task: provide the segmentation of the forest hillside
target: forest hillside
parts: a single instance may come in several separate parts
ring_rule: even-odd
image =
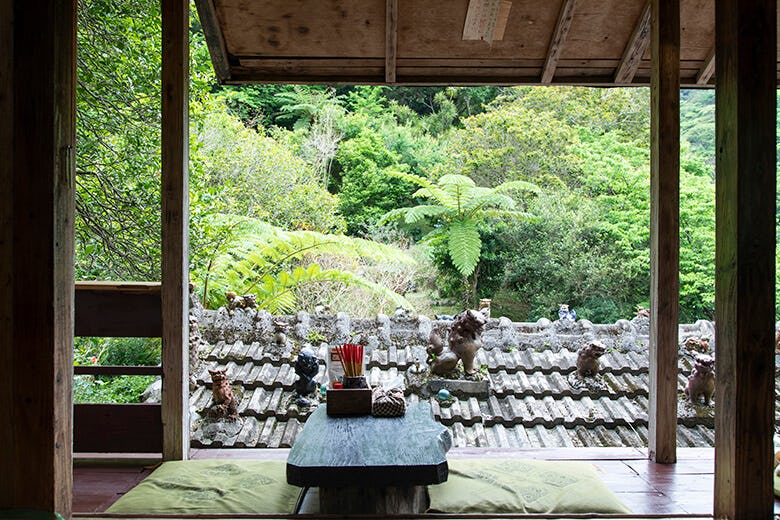
[[[190,144],[190,240],[192,281],[206,307],[224,305],[226,292],[254,295],[260,307],[282,314],[321,306],[359,316],[392,311],[398,304],[428,313],[454,311],[491,297],[495,314],[521,321],[553,316],[563,302],[594,323],[632,317],[638,305],[649,306],[649,92],[647,88],[499,87],[423,87],[260,85],[224,87],[217,84],[194,8],[191,27]],[[77,279],[159,280],[160,64],[159,8],[156,2],[79,1],[77,265]],[[714,92],[702,90],[682,92],[680,319],[687,322],[714,315]]]

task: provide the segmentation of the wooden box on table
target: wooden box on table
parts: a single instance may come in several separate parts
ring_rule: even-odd
[[[372,408],[372,393],[370,388],[357,388],[355,389],[327,389],[326,408],[327,416],[351,416],[370,415]]]

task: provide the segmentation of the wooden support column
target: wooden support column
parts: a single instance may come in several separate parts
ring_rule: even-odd
[[[162,284],[161,288],[163,336],[162,343],[163,384],[162,391],[163,453],[164,460],[180,460],[188,458],[189,435],[188,310],[188,264],[189,260],[188,229],[188,116],[189,0],[162,0]]]
[[[72,505],[72,404],[74,245],[76,10],[76,0],[43,0],[36,2],[17,0],[0,5],[0,133],[0,214],[0,284],[2,295],[0,305],[0,371],[0,399],[4,404],[0,425],[0,459],[4,473],[0,487],[0,517],[15,517],[8,509],[32,509],[47,515],[57,512],[69,519]]]
[[[0,2],[0,113],[4,115],[0,120],[0,172],[0,399],[8,403],[13,403],[13,289],[13,174],[14,170],[13,113],[13,53],[14,49],[13,12],[13,2]],[[12,468],[13,460],[14,430],[11,420],[13,418],[12,409],[7,407],[0,418],[0,467]],[[13,471],[0,471],[0,509],[11,507],[13,498],[12,487],[15,479]]]
[[[652,0],[651,30],[652,52],[651,101],[651,309],[650,336],[649,435],[649,457],[657,463],[676,463],[677,390],[678,364],[679,250],[679,160],[680,151],[679,94],[680,13],[679,0]]]
[[[717,375],[716,404],[714,513],[717,518],[771,518],[773,510],[772,474],[772,441],[774,421],[774,365],[775,209],[776,177],[775,164],[777,5],[776,0],[716,0],[716,48],[717,62],[716,85],[716,371]]]

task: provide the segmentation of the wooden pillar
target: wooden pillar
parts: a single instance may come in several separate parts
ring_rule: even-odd
[[[680,13],[679,0],[652,0],[651,12],[652,71],[651,78],[651,308],[650,341],[649,430],[649,457],[657,463],[676,463],[677,390],[678,362],[679,251],[679,157],[680,153],[679,94]]]
[[[715,511],[716,518],[771,518],[773,510],[772,474],[772,438],[774,422],[774,367],[775,207],[776,179],[775,164],[777,5],[776,0],[716,0],[716,7],[716,299],[716,354]]]
[[[0,172],[0,398],[5,402],[13,402],[13,250],[13,174],[14,170],[13,121],[13,9],[13,2],[0,2],[0,114],[4,115],[0,120]],[[13,459],[14,429],[10,421],[12,417],[12,409],[6,408],[0,419],[0,467],[11,468]],[[11,507],[13,498],[12,491],[14,476],[12,471],[0,471],[0,509]]]
[[[76,0],[42,0],[36,3],[19,0],[0,5],[0,106],[2,113],[0,120],[0,217],[0,293],[0,353],[0,400],[4,403],[0,420],[0,459],[3,475],[0,490],[0,509],[33,509],[49,515],[58,512],[69,519],[72,505],[72,377],[74,274],[74,242],[76,14]],[[0,518],[15,515],[0,511]]]
[[[188,229],[188,116],[189,0],[162,0],[162,284],[161,289],[163,329],[162,346],[163,384],[162,393],[163,457],[167,460],[187,459],[189,446],[188,302],[188,264],[189,260]]]

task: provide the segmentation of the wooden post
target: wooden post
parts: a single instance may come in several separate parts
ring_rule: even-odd
[[[13,402],[13,262],[13,174],[14,170],[13,121],[13,53],[14,49],[13,12],[13,2],[0,2],[0,113],[4,115],[0,120],[0,162],[0,399],[8,403]],[[0,447],[14,447],[13,410],[7,407],[0,419]],[[15,479],[13,471],[0,471],[0,509],[12,506],[12,487]],[[0,467],[13,468],[13,450],[0,448]]]
[[[167,460],[187,459],[189,447],[189,428],[188,399],[189,395],[188,352],[188,264],[189,260],[188,233],[188,59],[189,2],[185,0],[162,0],[162,257],[162,285],[161,289],[163,334],[162,341],[163,386],[162,393],[163,457]]]
[[[38,2],[4,2],[0,10],[0,69],[0,106],[3,110],[0,134],[0,187],[0,223],[4,228],[0,236],[3,252],[0,258],[0,282],[3,294],[0,308],[2,367],[0,398],[5,404],[0,426],[3,478],[0,494],[0,509],[32,509],[47,514],[58,512],[69,519],[72,503],[72,387],[74,247],[76,12],[76,0],[42,0]]]
[[[651,95],[651,303],[650,348],[649,423],[649,457],[656,462],[676,463],[677,376],[679,281],[679,102],[679,83],[680,15],[679,0],[652,0],[651,27],[652,54]]]
[[[776,150],[776,24],[777,4],[775,0],[716,0],[716,165],[717,169],[716,192],[716,404],[714,513],[717,518],[771,518],[773,510],[772,474],[772,438],[774,422],[774,331]]]

